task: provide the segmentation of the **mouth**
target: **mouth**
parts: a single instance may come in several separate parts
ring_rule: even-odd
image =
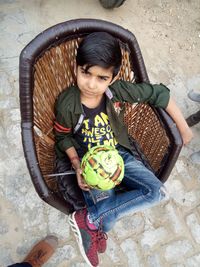
[[[90,91],[85,90],[85,93],[88,95],[95,95],[95,93]]]

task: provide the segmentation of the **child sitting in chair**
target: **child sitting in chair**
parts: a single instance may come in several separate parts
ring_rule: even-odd
[[[128,213],[132,213],[151,206],[160,201],[165,197],[165,189],[162,183],[154,174],[154,173],[145,167],[142,162],[137,160],[132,153],[127,131],[123,123],[124,103],[148,103],[156,107],[164,108],[175,121],[183,139],[184,144],[188,143],[192,137],[192,133],[176,104],[170,97],[168,88],[163,85],[153,85],[145,83],[137,84],[120,80],[117,80],[122,58],[120,46],[118,40],[107,33],[103,32],[91,33],[83,39],[77,51],[76,64],[77,62],[77,85],[69,87],[68,89],[61,93],[57,100],[55,111],[56,119],[54,128],[56,137],[56,154],[61,161],[69,159],[76,173],[78,185],[81,189],[85,199],[86,207],[79,210],[70,215],[69,221],[77,239],[82,254],[89,266],[99,266],[98,253],[103,253],[106,249],[106,233],[113,228],[116,221]],[[107,144],[114,146],[118,151],[124,161],[125,171],[123,182],[130,190],[119,194],[113,189],[105,192],[101,198],[102,191],[91,189],[92,195],[96,199],[95,204],[89,192],[89,187],[84,182],[80,165],[81,160],[83,156],[92,146]]]

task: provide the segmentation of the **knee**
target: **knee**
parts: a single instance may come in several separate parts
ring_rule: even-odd
[[[162,185],[159,190],[159,200],[164,200],[162,199],[168,200],[169,198],[169,194],[165,186],[163,185]]]
[[[168,193],[167,195],[167,191],[164,185],[159,186],[161,187],[153,187],[149,189],[149,191],[146,196],[149,202],[153,203],[154,202],[159,202],[167,197]]]

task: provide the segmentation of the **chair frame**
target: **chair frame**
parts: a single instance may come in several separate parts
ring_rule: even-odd
[[[46,50],[76,36],[83,36],[92,32],[105,31],[117,38],[120,36],[121,40],[129,46],[131,61],[134,62],[135,67],[136,83],[145,82],[149,83],[149,79],[146,70],[141,52],[137,41],[133,33],[113,23],[101,20],[91,19],[76,19],[58,24],[44,31],[34,38],[22,51],[20,55],[20,67],[19,75],[20,93],[21,127],[23,148],[27,164],[33,183],[38,194],[43,200],[52,206],[67,214],[73,211],[72,207],[56,193],[49,188],[48,187],[44,179],[39,165],[34,141],[33,124],[33,100],[32,102],[34,85],[34,64]],[[170,153],[164,167],[159,174],[159,178],[164,182],[166,181],[179,155],[182,145],[182,140],[176,125],[167,113],[167,112],[161,109],[156,109],[157,114],[162,120],[171,141]]]

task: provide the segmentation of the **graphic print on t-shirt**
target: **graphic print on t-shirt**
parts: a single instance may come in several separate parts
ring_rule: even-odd
[[[99,112],[101,113],[96,115],[92,118],[88,118],[83,121],[83,125],[81,131],[83,138],[83,143],[86,144],[88,149],[89,149],[94,146],[100,145],[104,145],[115,146],[117,143],[110,125],[107,114],[103,113],[105,112]]]
[[[83,153],[83,154],[87,152],[90,148],[99,145],[106,145],[115,146],[117,143],[116,138],[115,140],[114,134],[111,127],[108,116],[106,112],[106,107],[105,98],[103,98],[102,101],[98,107],[94,108],[89,108],[82,104],[83,109],[85,114],[85,118],[82,123],[81,127],[75,135],[75,139],[77,140],[80,145],[80,149]]]

